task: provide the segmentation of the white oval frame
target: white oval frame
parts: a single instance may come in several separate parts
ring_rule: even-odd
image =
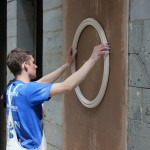
[[[106,53],[104,56],[104,68],[102,81],[100,90],[96,98],[91,101],[85,98],[81,92],[80,88],[78,85],[75,89],[76,94],[80,101],[85,107],[89,108],[93,108],[95,107],[101,102],[106,90],[107,85],[109,76],[109,53]],[[95,19],[91,18],[86,18],[88,19],[83,20],[77,29],[73,40],[73,46],[72,44],[73,53],[74,55],[77,51],[76,49],[77,47],[79,38],[81,34],[81,33],[85,27],[89,26],[89,25],[94,27],[98,33],[101,41],[101,43],[107,43],[107,41],[103,28],[101,26]],[[71,67],[71,71],[73,74],[76,70],[75,61],[74,61]]]

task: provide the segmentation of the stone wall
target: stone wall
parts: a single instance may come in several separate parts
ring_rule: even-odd
[[[33,38],[34,40],[34,9],[31,1],[29,0],[23,1],[25,0],[7,0],[7,53],[8,53],[13,49],[17,47],[28,49],[28,50],[33,51],[34,43]],[[13,77],[13,76],[7,68],[7,82],[15,77]]]
[[[128,74],[129,82],[129,88],[128,109],[129,107],[128,114],[128,150],[146,150],[150,149],[150,94],[150,41],[150,1],[148,0],[129,0],[129,50],[128,54],[129,68],[129,76]]]
[[[44,75],[52,71],[53,71],[62,65],[63,61],[63,21],[62,23],[63,17],[62,4],[62,0],[43,0],[43,75]],[[62,149],[62,136],[63,116],[63,96],[55,96],[57,97],[52,97],[50,101],[49,102],[45,102],[44,107],[44,115],[45,113],[44,122],[44,127],[48,146],[48,150],[58,150]],[[61,81],[61,80],[62,79],[58,80]]]
[[[7,12],[7,53],[9,53],[11,49],[15,48],[16,46],[17,48],[17,1],[15,0],[11,1],[7,0],[7,10],[10,10],[8,11]],[[13,76],[8,69],[7,67],[7,82],[13,78]]]

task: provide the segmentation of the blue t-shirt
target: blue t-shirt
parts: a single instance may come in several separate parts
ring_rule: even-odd
[[[43,130],[41,122],[42,116],[42,104],[44,101],[48,101],[50,97],[50,90],[52,86],[51,82],[49,84],[34,82],[25,83],[19,80],[17,80],[13,82],[11,93],[16,86],[16,85],[21,84],[16,90],[12,99],[11,106],[12,113],[18,140],[23,147],[29,149],[35,149],[39,147],[41,145],[43,133]],[[7,113],[7,118],[10,108],[8,104],[8,93],[10,86],[8,86],[6,95]],[[10,130],[12,129],[11,125],[8,125]],[[14,136],[10,134],[10,139]]]

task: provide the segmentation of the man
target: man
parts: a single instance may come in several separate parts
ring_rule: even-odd
[[[14,75],[15,79],[7,88],[6,96],[7,118],[7,146],[6,150],[14,150],[14,146],[16,150],[26,149],[33,150],[46,150],[46,143],[41,121],[42,119],[42,103],[49,100],[53,96],[66,93],[71,91],[83,81],[86,77],[88,73],[94,65],[98,60],[102,54],[108,53],[109,46],[106,44],[101,44],[96,46],[87,62],[77,71],[62,82],[58,83],[54,83],[55,80],[60,77],[65,70],[71,66],[73,60],[73,56],[70,50],[68,54],[66,63],[55,71],[43,77],[35,82],[30,82],[31,80],[36,78],[36,71],[37,67],[35,63],[34,64],[34,59],[29,51],[23,49],[17,48],[13,50],[8,54],[7,59],[7,65],[10,70]]]

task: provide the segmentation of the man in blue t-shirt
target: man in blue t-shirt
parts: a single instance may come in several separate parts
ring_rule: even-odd
[[[74,58],[71,49],[68,53],[66,63],[55,71],[44,76],[40,79],[31,83],[31,80],[36,78],[36,71],[37,67],[32,56],[31,52],[24,49],[18,48],[14,49],[8,54],[7,59],[7,65],[10,70],[14,75],[15,79],[12,83],[7,86],[6,98],[7,116],[7,120],[11,110],[13,121],[7,122],[7,126],[8,132],[7,142],[14,138],[14,134],[13,130],[15,130],[17,138],[17,142],[19,143],[21,148],[23,148],[31,150],[35,149],[39,149],[42,144],[44,136],[41,120],[42,120],[42,103],[49,100],[51,96],[53,96],[66,93],[71,91],[83,81],[88,73],[103,53],[104,54],[110,47],[106,44],[100,44],[94,48],[92,53],[90,57],[86,63],[77,71],[62,82],[58,83],[53,82],[60,77],[63,73],[65,71],[70,67]],[[8,145],[7,143],[7,150],[10,150]]]

